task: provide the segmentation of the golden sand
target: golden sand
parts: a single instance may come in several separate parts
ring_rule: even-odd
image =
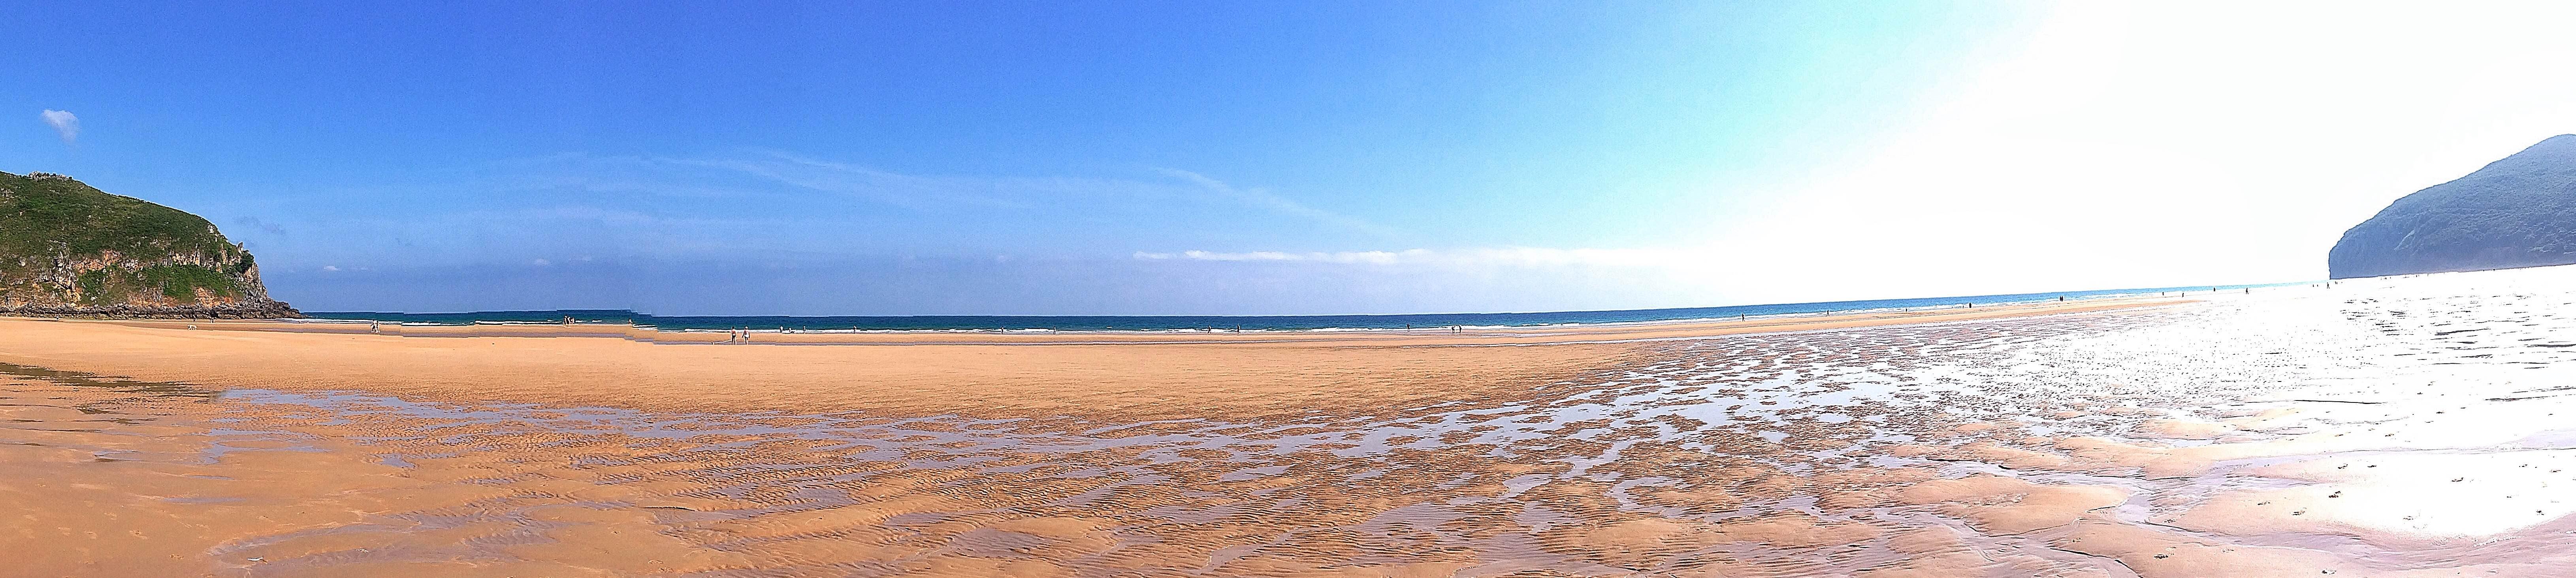
[[[1067,332],[1038,335],[961,332],[828,334],[760,333],[750,345],[711,345],[726,338],[722,332],[661,332],[651,341],[628,340],[626,326],[494,325],[402,328],[403,336],[364,334],[367,325],[228,321],[61,321],[0,318],[0,362],[225,388],[362,391],[426,399],[615,406],[641,409],[824,412],[864,409],[886,415],[1065,416],[1140,421],[1218,416],[1248,418],[1520,395],[1531,387],[1622,362],[1648,340],[1956,321],[2117,309],[2163,302],[2132,300],[1762,319],[1740,322],[1661,323],[1474,330],[1457,336],[1429,331],[1210,333]],[[531,339],[516,335],[557,335],[582,331],[601,337]],[[848,347],[780,347],[768,345],[846,343]],[[1466,347],[1478,345],[1548,345],[1544,347]]]
[[[2544,575],[2575,557],[2551,504],[2521,518],[2392,508],[2393,497],[2463,483],[2498,492],[2436,504],[2494,510],[2559,499],[2553,450],[2393,454],[2366,463],[2341,452],[2522,443],[2530,434],[2456,427],[2555,407],[2448,397],[2423,428],[2337,412],[2386,411],[2358,395],[2413,395],[2337,384],[2332,403],[2262,397],[2312,367],[2266,364],[2268,349],[2300,346],[2256,314],[2291,307],[2261,302],[2124,301],[1762,320],[1437,332],[760,334],[752,345],[704,344],[708,335],[615,330],[596,337],[540,337],[565,327],[402,328],[403,336],[315,331],[311,324],[0,320],[0,533],[19,575],[406,576],[410,575],[997,576],[2027,576]],[[2363,330],[2286,354],[2365,359],[2413,342]],[[2475,472],[2486,482],[2446,482],[2433,471]]]

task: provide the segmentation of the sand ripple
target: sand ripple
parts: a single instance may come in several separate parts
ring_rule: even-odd
[[[7,366],[0,428],[0,550],[20,553],[29,575],[1378,576],[2007,576],[2544,575],[2575,561],[2576,436],[2558,431],[2576,322],[2570,273],[2523,271],[2399,280],[2145,310],[1643,342],[1593,367],[1482,387],[1474,398],[1421,404],[1400,396],[1243,414],[1212,412],[1145,421],[1062,410],[944,414],[902,404],[824,413],[650,408],[466,402],[320,388],[212,389]]]

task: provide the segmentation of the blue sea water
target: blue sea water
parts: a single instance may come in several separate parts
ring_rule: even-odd
[[[1964,304],[1990,305],[2181,292],[2235,291],[2305,284],[2303,283],[2174,287],[1710,307],[1597,311],[1351,315],[1223,316],[1176,315],[1164,316],[661,316],[625,310],[567,310],[440,313],[362,312],[307,312],[312,318],[430,324],[469,324],[481,322],[559,322],[567,317],[583,323],[629,323],[666,329],[784,329],[804,331],[831,330],[1038,330],[1087,331],[1110,330],[1155,331],[1205,329],[1246,330],[1390,329],[1453,326],[1523,326],[1689,320],[1778,315],[1952,307]]]

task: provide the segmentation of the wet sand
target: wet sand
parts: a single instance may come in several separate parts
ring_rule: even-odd
[[[2076,303],[1941,313],[1439,333],[1049,335],[856,334],[880,343],[826,346],[676,344],[661,337],[424,337],[277,331],[270,327],[0,320],[0,525],[0,545],[24,575],[1391,576],[2550,576],[2576,561],[2576,433],[2565,356],[2576,353],[2575,270],[2540,269],[2369,281],[2177,302]]]

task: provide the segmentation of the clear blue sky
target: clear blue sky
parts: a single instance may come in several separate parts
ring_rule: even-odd
[[[1866,189],[1945,207],[1991,202],[1960,174],[1915,193],[1836,180],[1884,170],[1925,136],[1997,99],[1980,91],[2033,60],[2068,17],[2032,6],[1986,3],[841,3],[508,3],[440,7],[361,3],[0,7],[15,26],[0,71],[0,171],[50,171],[206,216],[259,255],[274,295],[311,311],[622,307],[677,314],[1253,314],[1625,308],[2308,278],[2314,270],[2162,268],[2149,275],[1999,276],[2014,260],[1944,264],[1957,277],[1911,275],[1918,259],[1888,255],[1937,247],[1943,234],[1855,235],[1834,214],[1893,205],[1837,191]],[[2408,181],[2365,192],[2337,220],[2429,183]],[[2460,146],[2459,159],[2510,152],[2515,133]],[[60,130],[43,111],[76,114],[77,133]],[[1902,282],[1846,273],[1883,265]],[[2421,174],[2466,173],[2432,162]],[[1974,237],[2012,247],[2034,239]]]

